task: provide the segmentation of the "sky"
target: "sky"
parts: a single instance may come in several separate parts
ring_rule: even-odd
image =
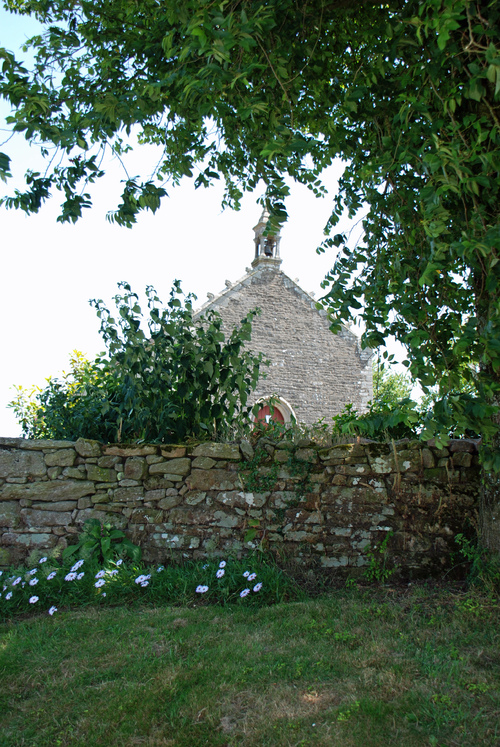
[[[222,188],[194,190],[191,179],[176,188],[167,187],[169,196],[156,214],[142,214],[132,229],[123,228],[106,222],[106,211],[116,208],[123,174],[115,162],[107,164],[108,175],[94,192],[94,206],[74,225],[56,223],[60,201],[58,193],[37,215],[27,216],[21,212],[0,207],[0,301],[3,309],[0,318],[0,437],[21,436],[21,429],[8,405],[15,395],[14,385],[43,386],[47,377],[60,375],[67,368],[71,351],[76,349],[92,357],[105,348],[97,330],[100,324],[88,300],[98,298],[111,305],[119,281],[127,281],[138,294],[148,285],[153,285],[162,300],[166,301],[174,279],[180,280],[184,291],[196,293],[200,307],[206,301],[208,292],[217,293],[224,289],[225,280],[235,281],[244,275],[254,256],[253,229],[260,217],[259,192],[244,196],[241,211],[221,210]],[[325,173],[324,180],[329,190],[329,197],[317,199],[304,187],[294,184],[287,205],[290,218],[283,228],[281,244],[282,270],[319,299],[323,292],[319,286],[335,260],[332,252],[318,256],[316,249],[323,239],[323,228],[330,213],[341,165],[337,164]],[[0,107],[0,149],[13,159],[14,179],[6,186],[0,183],[0,193],[11,192],[20,174],[37,165],[38,153],[20,136],[9,142],[3,118],[9,112],[4,102]],[[0,45],[17,52],[20,44],[37,29],[33,21],[11,15],[0,7]],[[131,156],[131,174],[147,175],[147,163],[154,164],[159,154],[151,148],[138,147]],[[347,220],[338,230],[350,228]]]

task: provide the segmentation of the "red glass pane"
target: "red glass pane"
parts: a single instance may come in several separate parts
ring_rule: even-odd
[[[275,406],[272,416],[271,413],[271,409],[269,405],[264,405],[257,414],[256,418],[256,422],[261,421],[267,423],[271,420],[275,422],[284,423],[284,418],[281,412]]]

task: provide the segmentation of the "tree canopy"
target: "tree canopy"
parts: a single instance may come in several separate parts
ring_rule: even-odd
[[[48,172],[27,175],[28,189],[6,198],[7,206],[35,212],[55,187],[64,192],[61,220],[76,220],[91,201],[84,184],[101,176],[99,151],[108,146],[120,157],[126,134],[136,130],[140,141],[159,146],[157,179],[127,179],[121,203],[111,219],[130,226],[141,209],[156,210],[167,191],[163,178],[175,182],[190,174],[201,187],[219,178],[226,181],[225,203],[237,206],[243,192],[263,183],[272,226],[286,219],[287,175],[322,195],[321,171],[339,156],[346,164],[333,205],[323,249],[340,249],[325,283],[325,302],[338,325],[361,313],[365,322],[364,344],[378,348],[392,335],[406,346],[411,376],[425,387],[439,385],[443,399],[433,426],[438,429],[450,416],[466,431],[473,422],[493,448],[482,450],[485,466],[500,468],[498,437],[500,386],[499,250],[500,242],[500,4],[495,0],[309,0],[219,0],[3,0],[13,12],[36,15],[47,30],[30,42],[37,59],[30,71],[3,49],[0,94],[13,104],[11,127],[46,149]],[[345,210],[352,216],[363,212],[364,239],[355,247],[334,229]],[[475,394],[455,394],[458,380],[472,382]],[[9,167],[7,153],[0,161],[5,176]]]

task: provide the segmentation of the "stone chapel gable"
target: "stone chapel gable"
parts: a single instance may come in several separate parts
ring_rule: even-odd
[[[226,330],[232,329],[251,309],[260,308],[261,313],[253,322],[252,340],[247,346],[255,352],[261,352],[272,362],[269,367],[263,369],[267,376],[261,378],[251,404],[261,400],[263,404],[273,396],[277,396],[277,416],[288,422],[293,415],[299,423],[312,424],[323,417],[328,424],[332,417],[340,412],[346,403],[352,402],[358,411],[365,411],[372,394],[372,351],[361,349],[358,337],[344,326],[338,334],[331,333],[326,311],[317,309],[315,300],[281,270],[280,246],[281,234],[271,235],[265,234],[268,216],[265,211],[254,230],[255,256],[245,275],[234,283],[226,280],[226,287],[219,295],[208,294],[209,299],[196,313],[197,318],[210,309],[220,312]]]

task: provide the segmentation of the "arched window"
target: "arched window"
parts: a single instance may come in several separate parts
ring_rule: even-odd
[[[258,403],[260,407],[255,418],[255,422],[268,422],[272,421],[285,424],[297,419],[296,418],[295,413],[287,401],[277,396],[273,396],[268,398],[262,398]]]

